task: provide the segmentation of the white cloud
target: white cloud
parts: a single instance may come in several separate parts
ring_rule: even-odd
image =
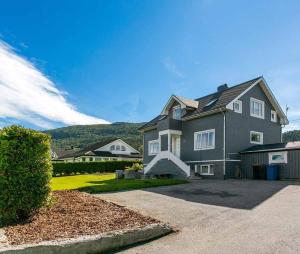
[[[183,78],[184,76],[183,72],[179,70],[179,69],[176,64],[172,61],[172,59],[168,57],[169,58],[166,58],[163,62],[164,65],[166,69],[176,77],[179,78]]]
[[[54,121],[68,125],[85,124],[93,124],[110,123],[104,120],[78,112],[75,107],[66,100],[64,93],[56,88],[55,84],[33,65],[32,63],[18,55],[16,53],[12,47],[0,40],[0,119],[12,118],[30,123],[40,127],[47,128],[51,128]]]

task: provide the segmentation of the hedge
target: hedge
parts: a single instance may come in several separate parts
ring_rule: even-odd
[[[32,130],[13,125],[0,130],[0,224],[7,224],[23,220],[27,218],[46,203],[50,194],[50,184],[52,169],[50,150],[50,138],[48,135]]]
[[[114,172],[117,170],[125,170],[125,168],[129,166],[130,167],[135,163],[142,163],[138,161],[102,161],[100,162],[85,162],[63,163],[53,163],[53,176],[69,175],[78,174],[93,173]]]

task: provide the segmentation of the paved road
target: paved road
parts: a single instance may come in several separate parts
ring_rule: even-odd
[[[179,229],[179,232],[139,246],[122,251],[122,253],[136,254],[141,253],[177,254],[202,253],[239,253],[300,253],[300,185],[289,182],[243,181],[228,180],[224,181],[204,180],[188,184],[117,193],[102,194],[101,197],[140,211],[144,214],[149,215],[169,223]]]

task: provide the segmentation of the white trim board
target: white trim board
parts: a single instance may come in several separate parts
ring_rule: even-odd
[[[227,160],[222,159],[220,160],[208,160],[194,161],[183,161],[186,163],[195,163],[206,162],[204,163],[209,162],[225,162],[223,161],[228,162],[226,161],[231,162],[239,162],[242,160],[225,159]]]

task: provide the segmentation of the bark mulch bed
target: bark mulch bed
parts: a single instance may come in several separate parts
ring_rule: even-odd
[[[53,193],[56,200],[54,205],[49,208],[42,208],[33,217],[30,221],[20,224],[10,226],[5,229],[5,233],[10,244],[15,245],[31,243],[37,243],[43,241],[55,240],[65,238],[72,238],[85,235],[93,235],[118,230],[129,229],[135,227],[143,227],[160,221],[144,216],[138,213],[117,205],[92,196],[88,194],[76,191],[57,191]]]

